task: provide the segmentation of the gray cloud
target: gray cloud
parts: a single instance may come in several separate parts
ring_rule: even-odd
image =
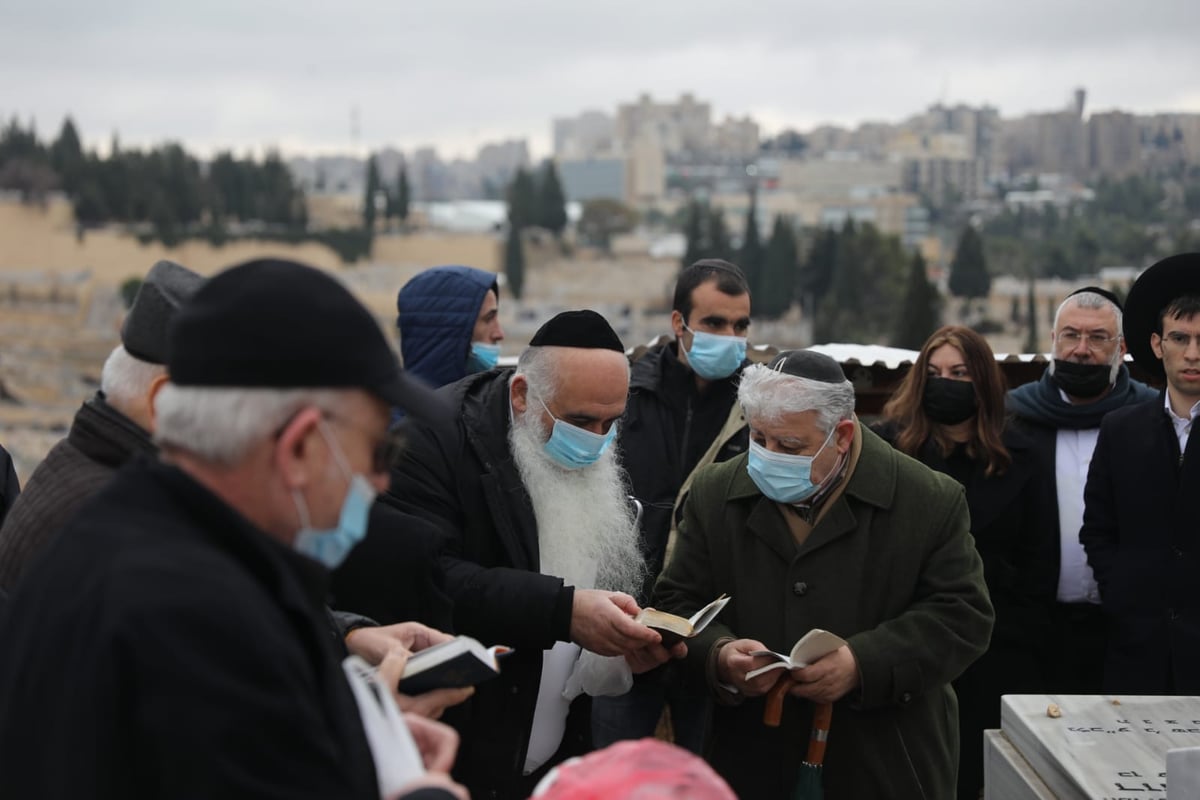
[[[327,5],[219,0],[182,5],[139,0],[107,5],[77,0],[23,4],[0,1],[0,115],[36,116],[43,132],[56,129],[64,113],[72,113],[89,140],[103,140],[116,129],[127,142],[178,138],[201,147],[277,144],[292,148],[349,146],[350,108],[359,107],[364,143],[406,146],[437,141],[460,151],[489,137],[527,135],[546,140],[551,117],[590,108],[609,108],[646,90],[662,98],[690,89],[721,113],[757,113],[770,125],[901,118],[938,99],[995,104],[1007,115],[1061,106],[1075,85],[1088,86],[1094,107],[1200,111],[1200,55],[1191,40],[1200,21],[1200,5],[1191,0],[1152,0],[1146,3],[1011,0],[1007,3],[859,0],[820,4],[766,0],[740,4],[711,0],[574,3],[532,1],[426,3],[362,0]]]

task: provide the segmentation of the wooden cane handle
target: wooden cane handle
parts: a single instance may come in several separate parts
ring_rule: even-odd
[[[795,684],[789,673],[784,672],[777,681],[767,695],[763,718],[764,724],[771,727],[779,727],[781,723],[783,702],[788,692]]]

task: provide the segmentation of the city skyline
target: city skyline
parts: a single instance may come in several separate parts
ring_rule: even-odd
[[[826,122],[851,127],[866,121],[897,122],[935,103],[995,106],[1005,118],[1065,107],[1075,87],[1087,87],[1089,111],[1200,112],[1200,58],[1188,38],[1200,18],[1197,4],[1164,0],[1138,7],[1110,2],[966,4],[851,2],[822,8],[769,0],[744,8],[716,2],[637,4],[623,0],[593,7],[540,2],[485,3],[449,2],[415,15],[398,4],[364,0],[338,5],[338,11],[270,2],[236,4],[223,0],[183,8],[134,0],[107,8],[70,0],[18,7],[13,0],[0,0],[7,21],[0,33],[0,116],[36,120],[40,136],[50,139],[69,113],[90,146],[103,146],[115,130],[124,144],[147,145],[173,139],[206,156],[223,149],[260,152],[272,146],[290,157],[433,146],[445,157],[473,157],[480,144],[526,138],[535,157],[549,155],[552,119],[592,109],[609,112],[645,93],[665,101],[689,91],[712,104],[714,119],[749,115],[769,134],[788,127],[806,131]]]

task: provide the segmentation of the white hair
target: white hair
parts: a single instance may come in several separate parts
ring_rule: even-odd
[[[840,420],[853,418],[855,395],[852,384],[847,380],[837,383],[812,380],[773,370],[762,364],[754,364],[743,371],[738,389],[738,398],[748,421],[778,422],[785,415],[816,410],[818,414],[818,424],[822,432],[829,433]]]
[[[1056,311],[1053,324],[1055,333],[1057,333],[1060,316],[1063,310],[1069,306],[1084,309],[1096,310],[1109,309],[1114,313],[1116,322],[1116,335],[1118,339],[1122,336],[1123,324],[1123,314],[1120,308],[1110,300],[1095,292],[1080,292],[1080,293],[1069,296],[1059,305]]]
[[[559,370],[558,359],[563,351],[570,348],[555,346],[527,347],[519,357],[514,377],[520,376],[525,378],[529,391],[535,397],[547,403],[552,402],[556,393]],[[626,358],[626,376],[628,380],[630,370],[628,360]]]
[[[178,386],[168,382],[156,396],[154,403],[156,415],[155,440],[161,447],[182,450],[210,463],[226,466],[236,465],[253,446],[275,434],[301,409],[311,406],[333,411],[343,403],[348,391],[332,389],[287,389]]]
[[[103,366],[101,376],[101,389],[110,405],[127,414],[132,410],[146,404],[151,386],[156,379],[166,374],[166,368],[162,365],[144,361],[133,356],[121,344],[112,350]]]

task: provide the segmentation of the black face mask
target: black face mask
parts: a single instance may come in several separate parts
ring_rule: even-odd
[[[946,425],[953,425],[966,421],[977,413],[977,403],[975,390],[972,382],[930,376],[926,378],[926,383],[922,403],[924,412],[934,422]]]
[[[1084,364],[1055,359],[1054,364],[1055,369],[1051,379],[1068,395],[1081,398],[1093,398],[1103,393],[1112,383],[1111,377],[1112,367],[1108,364]]]

